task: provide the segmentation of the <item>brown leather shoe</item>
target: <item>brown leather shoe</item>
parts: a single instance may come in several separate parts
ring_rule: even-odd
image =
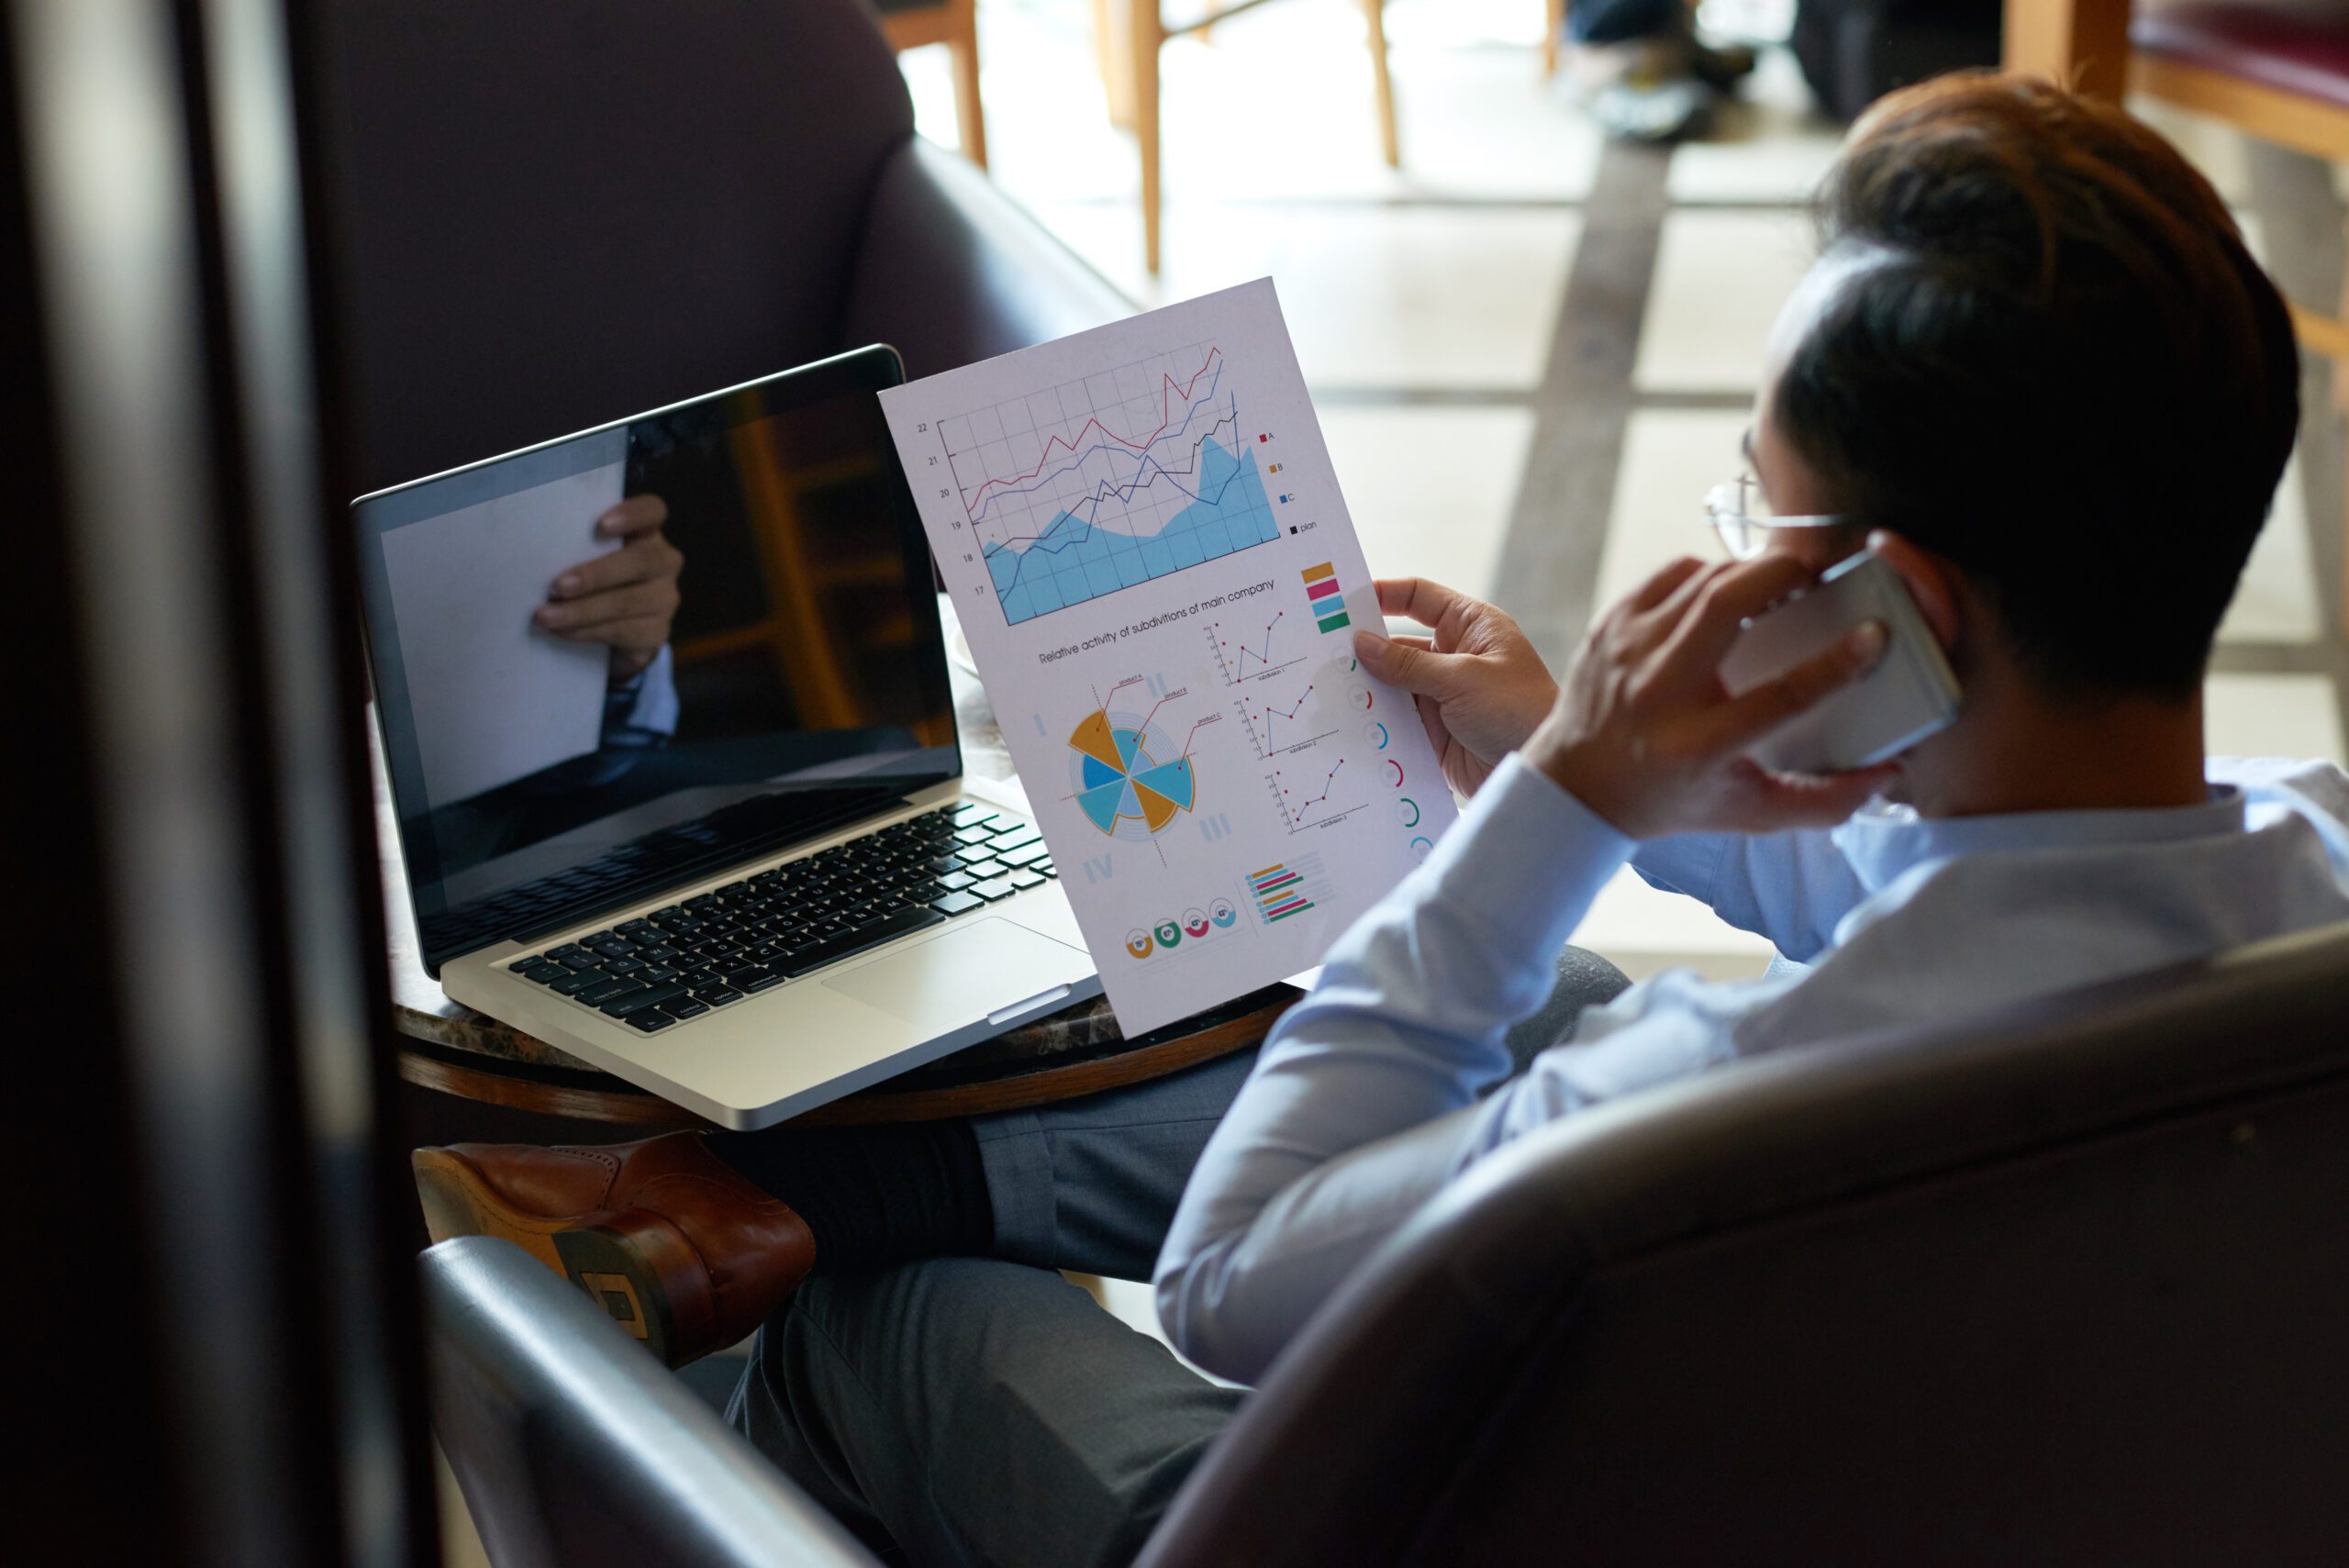
[[[698,1133],[680,1132],[633,1142],[596,1147],[466,1144],[416,1150],[411,1161],[430,1234],[435,1242],[462,1235],[491,1235],[513,1241],[577,1284],[623,1328],[673,1368],[739,1341],[785,1302],[814,1263],[815,1243],[808,1227],[789,1207],[760,1190],[710,1152]]]

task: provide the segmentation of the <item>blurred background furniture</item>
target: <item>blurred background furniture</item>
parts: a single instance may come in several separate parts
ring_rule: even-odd
[[[979,68],[975,0],[872,0],[893,48],[900,51],[939,43],[946,44],[953,63],[957,117],[962,151],[983,170],[987,162]]]
[[[2006,65],[2065,80],[2076,78],[2082,89],[2118,101],[2125,87],[2230,124],[2246,135],[2330,162],[2349,162],[2349,0],[2006,0]],[[2344,274],[2343,298],[2334,302],[2290,301],[2300,341],[2335,361],[2335,398],[2349,411],[2349,274]],[[2339,589],[2344,621],[2349,623],[2349,562]]]
[[[1160,271],[1163,202],[1161,179],[1160,51],[1168,40],[1189,34],[1205,34],[1215,25],[1269,0],[1234,0],[1230,5],[1212,6],[1192,20],[1170,24],[1163,17],[1159,0],[1091,0],[1097,45],[1112,120],[1134,128],[1140,150],[1145,266],[1152,275]],[[1362,0],[1373,67],[1374,86],[1383,158],[1389,167],[1399,167],[1399,151],[1382,0]],[[1557,17],[1563,21],[1563,0],[1550,0]]]
[[[1956,69],[1993,67],[2000,60],[2002,0],[1798,0],[1789,43],[1821,108],[1834,119],[1849,123],[1877,98],[1898,87]]]
[[[398,483],[877,340],[896,344],[917,377],[1125,316],[1130,304],[1002,197],[972,164],[913,136],[911,105],[886,40],[859,0],[752,6],[712,0],[328,0],[320,19],[330,92],[320,162],[345,305],[339,325],[351,361],[355,472],[367,490]]]
[[[1141,1558],[1143,1567],[1545,1561],[1570,1529],[1577,1562],[2332,1562],[2348,1533],[2349,1359],[2332,1353],[2349,1314],[2349,926],[2020,1005],[1934,1029],[1890,1032],[1746,1063],[1553,1126],[1489,1162],[1408,1224],[1310,1323],[1195,1473]],[[518,1250],[471,1240],[435,1247],[423,1261],[441,1369],[438,1429],[487,1537],[576,1542],[576,1562],[633,1562],[597,1542],[656,1542],[682,1561],[735,1563],[713,1540],[789,1541],[816,1563],[867,1561],[806,1526],[798,1499],[750,1473],[744,1448],[691,1410],[620,1330]]]

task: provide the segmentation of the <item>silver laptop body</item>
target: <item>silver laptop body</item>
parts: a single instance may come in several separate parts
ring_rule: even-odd
[[[963,776],[929,555],[874,393],[903,377],[895,351],[875,347],[366,496],[353,504],[378,723],[425,962],[451,997],[730,1129],[767,1126],[1100,991],[1053,865],[1015,789]],[[684,555],[668,636],[650,670],[615,685],[602,644],[555,638],[529,623],[556,575],[614,545],[596,537],[596,519],[624,498],[662,496],[664,538]]]

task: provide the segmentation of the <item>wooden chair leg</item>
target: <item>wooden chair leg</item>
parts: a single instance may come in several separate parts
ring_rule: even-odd
[[[963,25],[948,44],[954,69],[958,126],[963,152],[974,163],[984,170],[987,165],[984,112],[980,91],[979,60],[975,19],[975,0],[958,0]]]
[[[1131,129],[1133,125],[1132,75],[1120,50],[1121,17],[1112,11],[1111,0],[1090,0],[1097,65],[1104,85],[1108,117],[1115,129]]]
[[[1141,202],[1146,270],[1154,276],[1160,272],[1162,202],[1159,89],[1160,50],[1164,39],[1158,7],[1159,0],[1130,0],[1128,39],[1131,55],[1132,108],[1141,163]]]
[[[2117,104],[2126,88],[2131,0],[2004,0],[2002,40],[2003,69],[2041,76],[2068,85],[2084,95]]]
[[[1387,48],[1383,18],[1383,0],[1364,0],[1372,59],[1383,156],[1388,167],[1399,167],[1399,152]]]
[[[1542,68],[1545,76],[1554,75],[1559,65],[1561,40],[1566,17],[1567,0],[1545,0],[1546,28],[1542,43]]]

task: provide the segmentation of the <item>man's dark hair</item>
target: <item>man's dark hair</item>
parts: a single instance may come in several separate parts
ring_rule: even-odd
[[[1932,81],[1888,96],[1865,116],[1818,198],[1821,244],[1883,253],[1842,287],[1781,373],[1773,421],[1826,483],[1836,508],[1943,555],[1979,586],[2024,667],[2054,694],[2090,703],[2132,692],[2183,700],[2197,691],[2220,620],[2269,506],[2298,428],[2299,367],[2288,313],[2211,185],[2162,139],[2121,110],[2021,78],[1966,75]]]

